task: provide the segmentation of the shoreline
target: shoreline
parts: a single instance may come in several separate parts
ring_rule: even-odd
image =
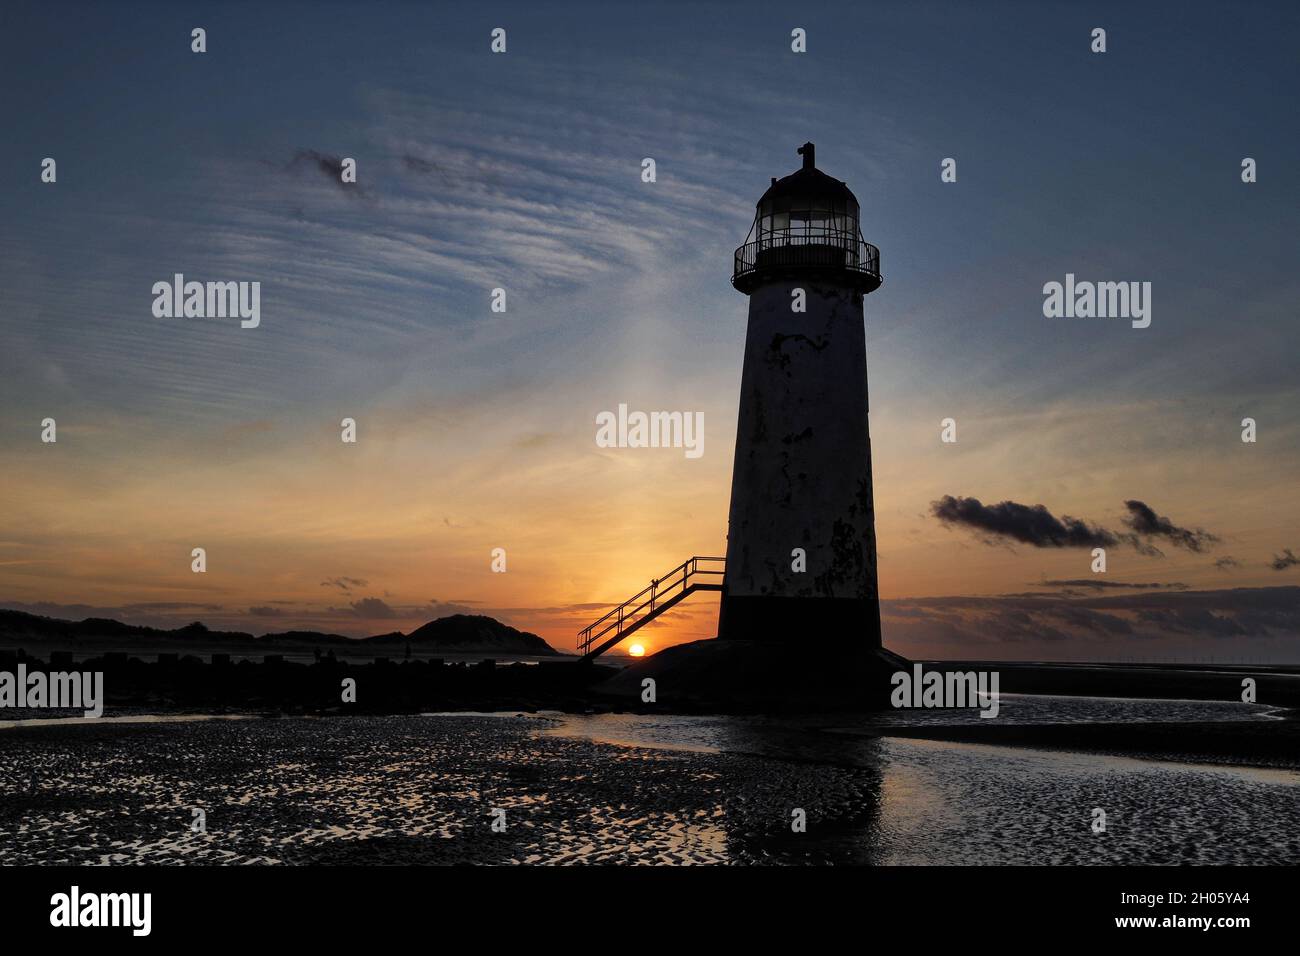
[[[833,726],[825,725],[831,714],[792,714],[772,716],[764,720],[813,734],[866,740],[892,738],[993,746],[1015,750],[1045,750],[1175,763],[1300,771],[1300,710],[1278,707],[1273,713],[1253,719],[1130,722],[1110,721],[1055,723],[1014,722],[994,723],[871,724],[873,713],[834,715]],[[96,727],[104,729],[220,721],[252,721],[360,719],[390,716],[433,719],[484,718],[529,718],[562,723],[570,719],[611,715],[649,721],[678,717],[742,719],[759,715],[685,713],[611,708],[577,711],[548,708],[466,708],[391,714],[339,711],[299,713],[230,709],[219,712],[162,712],[131,709],[99,717],[32,715],[25,718],[0,720],[0,732],[61,732],[71,728]],[[865,724],[845,726],[845,719],[858,716]],[[678,745],[664,741],[661,750],[677,749]],[[635,744],[655,748],[654,740]]]
[[[1178,763],[1300,771],[1300,720],[1293,710],[1282,720],[1183,723],[1015,725],[989,726],[939,726],[923,728],[896,728],[880,735],[890,737],[1091,754]]]

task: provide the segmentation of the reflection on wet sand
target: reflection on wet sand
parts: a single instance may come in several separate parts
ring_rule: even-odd
[[[871,727],[792,719],[607,715],[588,717],[438,715],[49,726],[6,730],[0,738],[0,863],[839,863],[1294,863],[1300,859],[1299,773],[1213,767],[882,736]],[[1108,832],[1092,834],[1090,812],[1096,805],[1107,808]],[[191,833],[192,808],[206,810],[207,833]],[[492,808],[507,810],[506,832],[491,832]],[[807,833],[791,829],[794,810],[806,811]]]

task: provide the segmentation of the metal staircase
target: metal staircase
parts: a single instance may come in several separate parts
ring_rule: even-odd
[[[578,633],[577,646],[583,661],[591,660],[623,640],[631,634],[696,591],[722,591],[725,558],[696,556],[688,559],[661,578],[653,579],[650,585]],[[700,567],[701,563],[717,567]]]

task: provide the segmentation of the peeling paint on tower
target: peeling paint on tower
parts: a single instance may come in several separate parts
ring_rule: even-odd
[[[858,202],[846,185],[816,169],[812,144],[805,144],[803,169],[774,183],[759,201],[751,235],[737,251],[732,283],[750,299],[742,380],[719,636],[728,639],[792,641],[804,636],[878,647],[880,640],[863,301],[880,283],[878,250],[860,238]],[[798,547],[806,551],[807,570],[794,570],[791,553]],[[804,312],[791,308],[797,290],[803,290]]]

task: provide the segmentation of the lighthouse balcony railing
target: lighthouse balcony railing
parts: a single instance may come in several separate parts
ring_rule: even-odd
[[[830,268],[843,269],[879,279],[879,249],[858,237],[832,231],[809,231],[806,232],[766,234],[737,248],[734,257],[733,283],[761,270],[796,268]]]

